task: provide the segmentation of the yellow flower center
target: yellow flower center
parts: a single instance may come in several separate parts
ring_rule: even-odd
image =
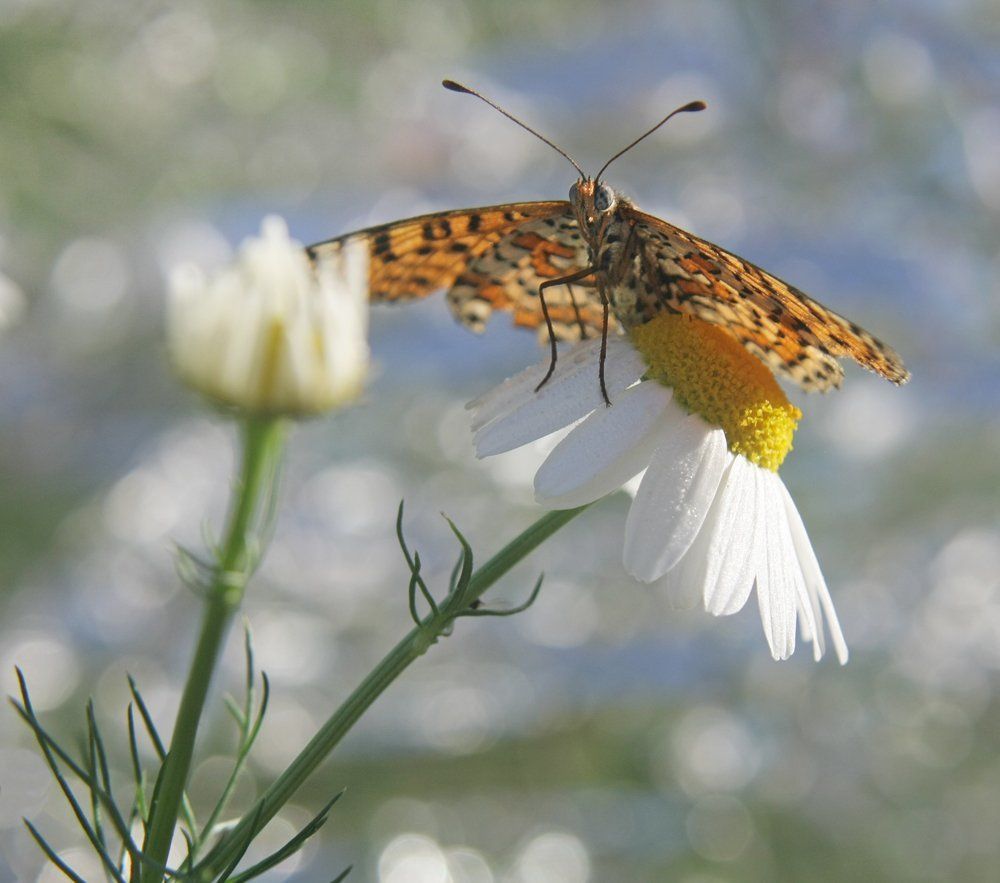
[[[689,315],[665,314],[630,330],[631,340],[649,364],[649,377],[673,389],[675,400],[689,411],[724,430],[730,450],[769,470],[776,471],[792,447],[793,435],[802,412],[790,403],[767,367],[722,329]]]

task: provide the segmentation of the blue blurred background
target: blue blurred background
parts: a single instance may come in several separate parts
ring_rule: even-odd
[[[320,837],[270,878],[320,882],[354,862],[353,880],[398,883],[523,883],[603,881],[995,880],[1000,872],[1000,359],[1000,7],[992,0],[894,2],[445,0],[324,3],[2,0],[0,22],[0,672],[9,693],[15,661],[26,669],[38,708],[60,733],[82,732],[82,701],[92,694],[125,774],[126,671],[136,676],[162,728],[169,729],[193,638],[198,606],[173,573],[172,543],[200,547],[204,524],[219,525],[230,479],[234,431],[171,380],[162,344],[163,271],[181,259],[219,266],[268,211],[282,213],[303,242],[429,209],[564,196],[574,175],[562,158],[484,106],[439,88],[442,76],[467,80],[542,130],[591,169],[674,106],[701,97],[710,110],[677,120],[614,166],[610,180],[649,210],[762,264],[884,337],[903,353],[914,380],[901,390],[851,367],[841,393],[796,399],[806,416],[783,475],[804,514],[854,654],[846,669],[801,651],[788,663],[771,662],[753,605],[729,620],[677,611],[621,571],[624,499],[608,499],[566,528],[494,592],[498,599],[520,600],[542,568],[549,578],[537,607],[513,619],[468,621],[399,680],[260,841],[273,849],[338,789],[348,789]],[[274,547],[245,604],[260,660],[275,686],[270,716],[235,805],[244,808],[408,626],[405,573],[392,532],[395,506],[406,497],[408,532],[441,584],[454,555],[443,508],[486,556],[538,516],[529,487],[536,450],[475,462],[462,403],[540,356],[534,340],[500,316],[482,339],[454,325],[439,297],[418,305],[374,310],[371,341],[379,372],[360,407],[295,431]],[[0,881],[62,879],[43,866],[19,819],[28,815],[90,880],[99,874],[24,730],[10,713],[0,716]],[[192,798],[204,805],[220,782],[234,736],[218,701],[201,746]],[[242,655],[234,632],[217,687],[240,689]]]

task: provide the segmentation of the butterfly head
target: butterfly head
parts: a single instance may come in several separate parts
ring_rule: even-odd
[[[615,210],[619,201],[619,197],[615,190],[607,184],[588,177],[582,178],[573,184],[569,193],[569,200],[574,209],[581,224],[591,227],[598,225],[604,217],[611,215]]]

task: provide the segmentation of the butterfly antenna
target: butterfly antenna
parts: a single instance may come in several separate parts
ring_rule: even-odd
[[[674,116],[681,113],[703,111],[707,106],[705,102],[700,100],[691,102],[674,110],[655,125],[632,142],[612,156],[604,165],[600,170],[595,177],[595,181],[599,180],[604,171],[616,160],[643,140],[656,131]]]
[[[441,82],[445,88],[455,92],[469,94],[475,96],[512,121],[551,147],[572,164],[583,179],[587,177],[577,162],[564,150],[501,107],[494,102],[477,91],[449,79],[445,79]]]

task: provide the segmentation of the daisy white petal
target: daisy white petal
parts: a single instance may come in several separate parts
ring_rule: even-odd
[[[713,509],[718,508],[718,516],[712,525],[709,544],[706,551],[707,565],[702,587],[705,609],[714,615],[730,615],[743,608],[753,587],[756,564],[756,484],[754,474],[757,468],[743,457],[736,456],[730,465],[722,482]]]
[[[686,415],[665,432],[660,444],[651,457],[648,469],[627,517],[624,548],[624,566],[629,573],[642,581],[651,582],[670,570],[690,547],[703,523],[716,493],[724,470],[730,459],[724,433],[719,429],[711,427],[695,415]]]
[[[529,366],[466,404],[466,409],[472,412],[471,425],[474,432],[497,418],[509,416],[512,412],[530,402],[538,385],[544,378],[549,366],[548,361],[541,361]],[[546,385],[559,385],[565,376],[592,367],[592,361],[599,352],[599,341],[589,341],[580,344],[558,362],[552,376]]]
[[[538,470],[535,479],[536,500],[554,508],[569,508],[591,502],[619,488],[648,464],[653,450],[660,441],[662,416],[670,402],[671,392],[658,384],[640,384],[617,394],[613,407],[599,407],[576,427],[556,447]]]
[[[816,661],[821,659],[825,651],[825,639],[822,628],[822,614],[817,597],[809,593],[805,583],[804,574],[794,544],[786,515],[783,527],[783,535],[782,542],[788,550],[788,556],[794,560],[795,566],[791,568],[790,573],[793,579],[797,605],[799,626],[803,640],[813,645],[813,654]]]
[[[784,507],[780,494],[772,481],[778,481],[777,476],[764,470],[758,470],[756,478],[758,495],[757,517],[762,519],[765,539],[763,553],[759,558],[756,587],[761,620],[773,657],[778,660],[788,659],[794,651],[796,619],[797,612],[794,581],[789,571],[798,565],[793,552],[782,543],[782,529],[785,523]]]
[[[810,596],[806,588],[803,572],[794,547],[781,490],[783,483],[776,473],[770,473],[769,478],[771,484],[781,486],[773,488],[773,493],[779,504],[779,514],[776,521],[778,530],[777,543],[787,578],[790,582],[795,604],[798,624],[803,638],[806,642],[813,644],[814,657],[817,661],[822,657],[824,646],[822,635],[818,633],[818,605]]]
[[[807,591],[812,599],[817,600],[825,616],[831,639],[839,661],[844,664],[848,661],[849,653],[830,594],[801,517],[787,488],[781,482],[781,492],[793,543],[802,571]],[[816,614],[816,629],[819,634],[822,629],[822,617]]]
[[[703,587],[709,562],[709,549],[721,515],[720,498],[721,494],[717,493],[715,499],[706,516],[704,524],[689,548],[677,564],[652,584],[665,593],[668,603],[675,609],[690,609],[703,601]]]
[[[600,349],[600,340],[589,342],[561,357],[552,376],[536,393],[535,389],[548,372],[548,361],[532,366],[468,405],[473,412],[472,423],[477,454],[482,457],[504,452],[544,436],[583,417],[605,404],[595,372]],[[632,348],[616,338],[609,341],[605,372],[609,396],[614,397],[641,377],[645,366]]]
[[[642,470],[634,476],[628,481],[623,484],[622,490],[634,499],[637,492],[645,475],[646,467],[644,466]]]
[[[814,660],[819,662],[825,651],[825,639],[821,631],[815,631],[816,613],[819,606],[813,604],[804,587],[804,583],[797,583],[797,599],[798,619],[801,637],[804,642],[812,644]]]

